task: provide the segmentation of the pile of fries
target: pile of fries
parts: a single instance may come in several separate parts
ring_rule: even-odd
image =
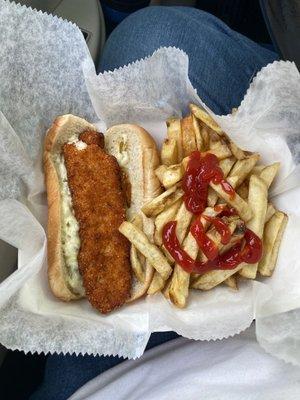
[[[132,245],[131,252],[131,262],[136,278],[142,282],[144,278],[144,266],[147,261],[154,267],[154,273],[147,294],[153,294],[160,291],[176,306],[182,308],[186,306],[190,289],[209,290],[223,283],[233,289],[238,290],[238,278],[255,279],[258,273],[263,276],[271,276],[276,265],[279,248],[287,221],[287,216],[282,212],[277,210],[268,200],[268,191],[279,169],[279,163],[268,165],[259,164],[260,156],[256,153],[250,153],[239,148],[221,129],[207,113],[194,104],[190,104],[191,114],[183,119],[171,118],[167,121],[167,138],[162,145],[161,154],[161,164],[155,172],[165,190],[141,209],[145,216],[152,219],[155,225],[154,244],[143,231],[142,222],[142,215],[138,215],[130,222],[124,222],[120,227],[120,232],[128,238]],[[203,274],[189,273],[176,263],[163,245],[162,234],[164,226],[170,221],[176,221],[176,235],[183,249],[195,260],[205,261],[206,257],[199,248],[195,239],[189,230],[195,216],[185,207],[184,194],[181,184],[189,159],[189,155],[196,150],[205,153],[212,153],[217,157],[225,178],[235,190],[236,194],[233,198],[223,189],[222,185],[211,183],[208,190],[207,205],[201,217],[208,237],[214,241],[221,255],[241,239],[243,232],[242,226],[249,228],[263,241],[263,256],[257,264],[242,263],[233,269],[225,270],[216,269]],[[216,230],[203,216],[216,217],[225,204],[235,208],[237,215],[224,217],[232,235],[229,244],[222,244],[220,235]]]

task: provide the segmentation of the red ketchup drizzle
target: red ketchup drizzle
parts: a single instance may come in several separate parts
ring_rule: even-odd
[[[221,237],[221,243],[225,245],[225,244],[229,243],[231,236],[231,232],[227,224],[219,217],[212,217],[203,215],[204,218],[212,224],[220,235]]]
[[[218,205],[214,207],[215,211],[219,213],[218,217],[200,216],[206,207],[208,190],[209,183],[221,184],[224,190],[233,198],[235,194],[234,188],[224,179],[223,172],[219,166],[217,157],[209,153],[202,154],[198,151],[193,151],[190,156],[186,171],[183,178],[182,187],[184,191],[184,199],[186,207],[189,211],[198,216],[192,224],[191,231],[200,248],[208,259],[205,263],[197,260],[193,260],[181,246],[176,235],[176,221],[170,221],[164,226],[162,234],[164,246],[176,262],[185,270],[190,273],[193,272],[200,274],[216,269],[233,269],[243,262],[253,264],[259,261],[262,256],[262,242],[258,236],[249,229],[246,229],[244,237],[231,248],[222,254],[218,254],[218,249],[216,245],[206,234],[201,219],[203,217],[212,224],[221,236],[221,243],[225,245],[230,242],[231,234],[227,224],[220,218],[238,215],[235,209],[226,205]]]
[[[242,262],[251,263],[255,263],[259,261],[262,255],[262,242],[251,230],[247,229],[244,238],[225,253],[218,255],[215,259],[202,262],[192,259],[181,247],[176,235],[176,221],[170,221],[163,227],[163,241],[166,248],[175,261],[186,271],[190,273],[192,272],[202,274],[211,270],[218,269],[228,270],[237,267]]]
[[[226,216],[226,217],[238,215],[236,209],[232,207],[228,207],[228,206],[223,204],[219,204],[214,207],[214,210],[219,213],[218,216],[221,217]]]
[[[211,239],[207,236],[205,232],[204,227],[201,221],[201,217],[199,217],[192,223],[190,231],[196,240],[200,248],[206,257],[210,260],[212,260],[216,258],[218,254],[218,248],[212,239]]]
[[[202,155],[199,151],[193,151],[190,156],[186,171],[183,178],[182,187],[184,191],[184,200],[187,209],[194,214],[201,214],[206,206],[209,183],[212,182],[216,184],[221,184],[225,192],[229,194],[233,199],[235,192],[231,185],[224,179],[224,176],[219,164],[218,158],[214,154],[206,153]]]

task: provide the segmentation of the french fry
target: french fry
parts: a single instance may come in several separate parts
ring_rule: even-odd
[[[262,171],[266,166],[267,165],[257,165],[252,169],[251,173],[259,176]]]
[[[167,250],[164,245],[161,245],[160,247],[168,261],[170,265],[172,265],[176,262],[174,260]]]
[[[213,226],[207,233],[207,236],[214,242],[218,249],[220,251],[223,246],[223,245],[221,242],[221,236]],[[229,229],[230,231],[232,235],[237,225],[238,219],[233,219],[235,220],[229,221],[228,226]],[[208,260],[207,259],[204,254],[200,251],[199,258],[199,259],[204,262]],[[208,226],[209,225],[206,225],[206,230]]]
[[[193,283],[191,287],[195,289],[206,290],[204,291],[209,290],[217,286],[233,275],[239,270],[240,266],[238,266],[234,269],[228,270],[213,270],[206,273],[202,275],[197,277],[197,278]]]
[[[132,243],[130,250],[130,256],[131,266],[134,273],[139,282],[144,283],[145,279],[145,274],[140,260],[138,256],[138,253],[136,248]]]
[[[176,235],[180,244],[182,243],[187,233],[187,231],[191,222],[192,218],[192,213],[186,209],[185,203],[183,202],[180,207],[176,215],[175,220],[177,221],[176,230]]]
[[[131,245],[130,251],[130,255],[131,265],[134,273],[139,282],[144,283],[145,279],[145,271],[144,269],[145,259],[143,255],[138,253],[138,252],[134,245]],[[141,214],[136,214],[131,218],[131,223],[138,227],[141,230],[143,230],[143,218]]]
[[[199,125],[202,139],[203,151],[205,151],[209,149],[210,139],[210,134],[211,130],[207,125],[202,122],[199,122]]]
[[[203,151],[205,150],[204,146],[204,142],[201,133],[201,131],[199,123],[196,117],[192,114],[192,118],[194,131],[196,140],[197,149],[202,152]]]
[[[172,275],[165,283],[165,285],[163,289],[162,288],[162,293],[167,300],[170,300],[169,293],[169,291],[171,283]]]
[[[266,183],[268,189],[270,187],[274,179],[278,172],[280,165],[280,163],[278,162],[272,164],[267,166],[259,173],[259,177]]]
[[[181,125],[181,120],[178,118],[171,118],[167,120],[167,134],[169,139],[175,139],[175,140],[177,144],[177,151],[178,155],[176,163],[181,162],[181,161],[183,157],[182,138]]]
[[[187,166],[190,159],[189,155],[188,157],[184,157],[182,160],[181,164],[183,168],[184,172],[187,168]]]
[[[261,178],[255,175],[251,175],[249,182],[249,190],[248,203],[252,210],[252,217],[246,226],[250,229],[260,238],[263,236],[264,224],[267,209],[268,197],[267,185]],[[258,263],[254,264],[246,264],[239,272],[240,275],[246,278],[251,279],[255,279],[257,271]]]
[[[230,177],[235,176],[239,177],[236,183],[236,187],[240,186],[245,179],[250,173],[253,168],[259,159],[260,158],[259,154],[254,154],[241,160],[236,161],[229,174]]]
[[[166,223],[174,219],[181,204],[181,200],[179,200],[162,212],[155,218],[155,229],[154,240],[157,245],[161,246],[162,244],[162,230]]]
[[[249,185],[244,181],[236,190],[236,191],[240,196],[242,199],[247,200],[249,191]]]
[[[182,165],[183,164],[176,164],[168,167],[166,167],[162,176],[162,183],[165,188],[169,188],[176,184],[177,183],[182,179],[184,173],[184,169]]]
[[[138,214],[135,214],[132,218],[130,222],[136,226],[140,229],[142,230],[143,228],[143,219],[142,215],[137,213]]]
[[[168,296],[173,303],[179,307],[184,307],[188,296],[189,278],[189,274],[178,265],[176,263],[174,269],[171,279],[168,290]],[[186,209],[184,201],[178,211],[175,220],[177,221],[176,230],[176,235],[180,244],[183,242],[192,219],[192,213]],[[196,253],[194,257],[196,259],[197,252],[196,247],[198,247],[192,235],[189,233],[184,242],[183,247],[189,255]]]
[[[233,275],[231,276],[224,281],[224,284],[228,286],[229,287],[234,290],[238,290],[237,279],[236,275]]]
[[[169,293],[169,297],[173,304],[180,308],[184,308],[186,305],[189,289],[190,274],[183,269],[177,264],[175,265],[168,293]],[[198,251],[198,246],[196,241],[190,232],[185,240],[183,245],[183,249],[194,259],[196,258]]]
[[[165,284],[165,281],[160,274],[156,271],[154,272],[153,278],[148,289],[147,294],[150,295],[154,294],[160,291],[164,288]]]
[[[233,156],[229,148],[223,139],[217,134],[213,132],[210,136],[210,141],[209,148],[208,152],[213,154],[220,160]]]
[[[233,141],[229,140],[229,144],[228,145],[231,151],[235,158],[238,158],[236,159],[241,160],[247,157],[245,152],[236,145]],[[230,277],[232,283],[233,279],[234,281],[233,277],[232,280]]]
[[[164,174],[167,169],[167,166],[162,164],[163,165],[160,165],[157,169],[156,167],[155,173],[157,177],[161,183],[162,185],[163,183],[163,178]]]
[[[164,192],[144,205],[142,208],[143,213],[148,217],[154,217],[156,216],[167,208],[171,206],[173,204],[183,196],[183,190],[175,185]]]
[[[276,211],[275,207],[270,203],[268,203],[267,208],[265,219],[265,224],[270,220],[275,213]]]
[[[239,216],[246,222],[250,220],[252,216],[252,212],[247,202],[240,197],[236,192],[232,198],[227,192],[226,193],[221,185],[222,184],[215,184],[211,182],[210,185],[226,203],[230,204],[231,206],[235,208]]]
[[[182,141],[183,149],[183,156],[189,156],[193,151],[197,150],[196,138],[193,123],[193,119],[191,115],[187,117],[186,117],[181,120]]]
[[[189,106],[191,111],[195,116],[197,118],[201,121],[203,122],[209,127],[216,132],[220,134],[222,133],[222,130],[209,114],[198,106],[196,105],[191,103]]]
[[[219,165],[223,172],[225,178],[226,177],[227,177],[231,169],[235,162],[235,161],[234,157],[229,157],[224,159],[219,162]],[[218,198],[218,194],[211,188],[208,189],[207,205],[210,207],[214,207],[214,206],[217,202]]]
[[[165,257],[158,247],[151,243],[147,237],[143,232],[130,222],[125,221],[120,225],[119,230],[145,257],[150,263],[160,274],[165,280],[168,278],[172,271],[172,269],[170,265]]]
[[[161,160],[164,165],[169,166],[177,163],[178,158],[178,154],[177,143],[175,139],[168,139],[168,138],[164,140],[161,151]]]
[[[263,256],[259,263],[258,267],[259,273],[263,276],[271,276],[275,268],[279,251],[280,244],[288,221],[288,217],[283,213],[277,210],[265,227],[263,239]]]
[[[205,290],[209,290],[213,288],[223,282],[228,278],[233,275],[241,269],[245,264],[242,263],[233,269],[227,270],[215,270],[207,272],[202,275],[194,275],[193,279],[192,288],[195,289]],[[220,248],[220,253],[227,251],[231,247],[238,241],[240,240],[243,234],[239,232],[239,223],[237,223],[236,229],[228,244]]]
[[[229,174],[232,168],[235,163],[235,158],[233,157],[230,157],[220,160],[219,165],[223,172],[225,178],[226,177],[229,175]]]

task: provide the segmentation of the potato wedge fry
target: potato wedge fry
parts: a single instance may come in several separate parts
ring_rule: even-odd
[[[265,219],[265,224],[270,220],[275,213],[276,211],[275,207],[270,203],[268,203],[267,208]]]
[[[183,190],[175,185],[164,192],[144,205],[142,208],[143,213],[148,217],[152,217],[156,216],[167,208],[171,206],[173,204],[183,196]]]
[[[263,239],[263,256],[259,263],[258,268],[260,274],[264,276],[271,276],[275,268],[279,251],[279,249],[286,226],[288,221],[288,217],[283,213],[277,210],[265,227]]]
[[[236,275],[233,275],[231,276],[224,281],[224,284],[228,286],[229,287],[234,290],[238,290],[237,279]]]
[[[248,223],[247,222],[247,227],[253,231],[258,237],[262,239],[264,227],[264,223],[267,209],[268,197],[268,192],[266,183],[259,177],[255,175],[251,175],[249,183],[249,190],[248,203],[252,210],[252,217]],[[257,271],[258,263],[254,264],[246,264],[239,272],[240,275],[246,278],[251,279],[255,279]]]
[[[167,170],[167,166],[165,165],[160,165],[157,169],[156,167],[155,174],[161,183],[162,185],[163,181],[163,177],[166,170]]]
[[[181,204],[181,200],[179,200],[176,202],[168,208],[166,209],[157,216],[154,223],[155,223],[155,229],[154,240],[157,245],[161,246],[162,244],[162,232],[163,228],[168,221],[174,220],[175,217]]]
[[[147,294],[150,295],[154,294],[160,291],[164,288],[165,284],[165,281],[160,274],[156,271],[155,272],[153,278],[148,289]]]
[[[136,248],[132,243],[131,245],[130,252],[130,256],[131,266],[134,273],[139,282],[144,283],[145,279],[145,274],[140,260],[138,256],[138,253]]]
[[[125,221],[119,226],[119,231],[140,251],[151,264],[160,274],[165,280],[168,278],[172,271],[172,269],[170,265],[165,257],[158,247],[151,243],[147,237],[143,232],[130,222]]]
[[[198,106],[194,104],[191,103],[189,106],[191,111],[195,116],[197,118],[201,121],[205,123],[206,125],[219,134],[222,133],[222,130],[209,114]]]
[[[192,118],[194,131],[195,135],[197,149],[202,152],[203,150],[204,152],[204,142],[201,134],[201,130],[200,125],[196,117],[192,114]]]
[[[173,304],[180,308],[184,308],[186,305],[189,289],[190,274],[183,269],[177,264],[175,264],[169,289],[169,298]],[[196,241],[190,232],[183,243],[183,249],[194,259],[196,258],[198,251],[198,246]]]
[[[189,156],[193,151],[197,150],[196,138],[193,123],[193,119],[191,115],[187,117],[186,117],[181,120],[182,141],[183,149],[183,156]]]
[[[226,193],[221,185],[222,184],[215,184],[211,182],[210,185],[226,203],[230,204],[231,206],[235,208],[239,216],[246,222],[250,220],[252,216],[252,212],[251,209],[246,201],[244,200],[243,200],[236,192],[234,197],[231,197],[227,192]],[[227,178],[228,182],[230,181]]]
[[[182,179],[184,173],[184,169],[182,165],[183,164],[175,164],[165,168],[162,178],[162,183],[164,187],[168,189],[177,183]]]
[[[176,140],[172,138],[173,139],[165,139],[162,146],[161,153],[161,160],[164,165],[169,166],[177,163],[178,157],[178,153],[177,144]]]
[[[250,173],[253,168],[259,159],[260,158],[259,154],[254,154],[241,160],[238,160],[234,165],[231,170],[229,174],[230,177],[235,176],[239,177],[238,178],[235,188],[241,185],[242,183]]]
[[[169,118],[167,121],[167,134],[169,139],[173,139],[176,141],[177,145],[177,149],[178,157],[176,163],[181,162],[181,161],[183,157],[182,138],[181,125],[181,120],[178,118]]]
[[[268,188],[270,187],[273,181],[279,170],[280,164],[281,163],[277,162],[275,163],[267,166],[259,173],[259,177],[264,180]]]

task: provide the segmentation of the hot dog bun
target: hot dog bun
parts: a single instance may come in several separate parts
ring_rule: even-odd
[[[72,115],[65,115],[57,118],[46,134],[44,152],[44,166],[48,200],[48,276],[51,289],[55,296],[64,301],[68,301],[85,297],[85,291],[78,268],[74,267],[74,258],[71,251],[72,270],[70,275],[70,266],[66,267],[65,256],[62,250],[62,241],[66,236],[66,215],[73,229],[78,230],[78,222],[74,222],[74,215],[66,214],[66,189],[68,185],[61,158],[63,145],[88,130],[96,132],[96,127],[83,119]],[[143,204],[159,194],[160,184],[154,172],[159,163],[159,157],[155,142],[145,130],[135,125],[124,124],[112,127],[105,133],[105,150],[116,158],[121,168],[127,173],[131,186],[131,203],[127,210],[127,220],[139,212]],[[133,278],[130,300],[138,299],[148,290],[153,274],[153,268],[146,263],[145,282],[141,283]],[[144,227],[151,239],[153,234],[153,225],[151,221],[144,217]],[[71,250],[79,244],[71,242]]]
[[[159,157],[156,144],[148,132],[139,126],[127,124],[122,124],[111,127],[105,134],[105,146],[108,152],[116,157],[120,166],[124,169],[128,176],[131,183],[131,204],[126,213],[129,221],[135,214],[139,213],[143,205],[160,194],[161,190],[160,182],[155,174],[155,170],[159,164]],[[130,301],[134,301],[145,294],[151,282],[153,276],[154,270],[150,264],[146,262],[145,269],[145,282],[141,283],[134,276]],[[154,234],[154,226],[152,220],[146,217],[142,212],[143,222],[143,229],[151,240]]]

